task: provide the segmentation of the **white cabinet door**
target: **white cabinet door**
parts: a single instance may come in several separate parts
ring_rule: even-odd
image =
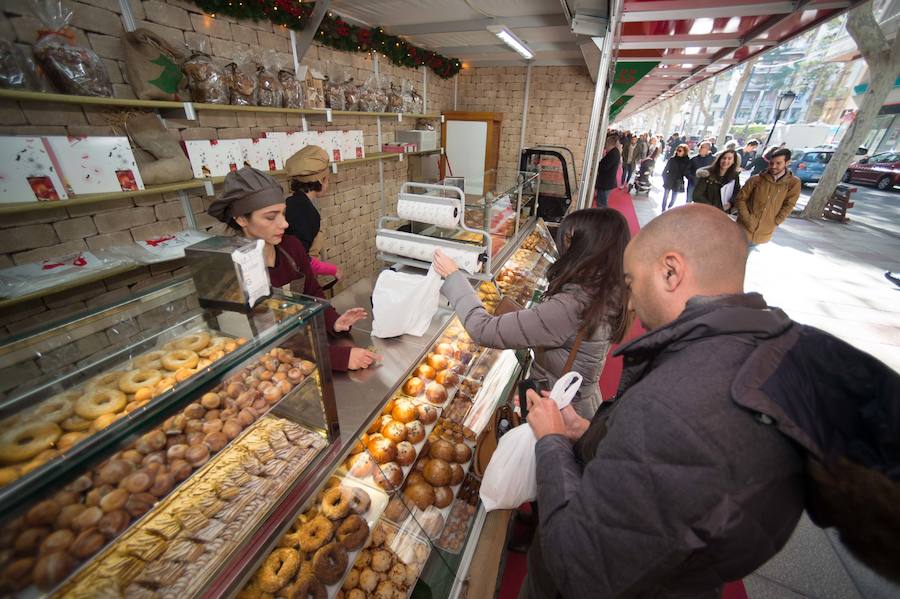
[[[447,120],[446,125],[446,153],[452,175],[458,177],[465,177],[465,194],[482,195],[484,190],[484,176],[488,127],[488,123],[483,121],[465,121]]]

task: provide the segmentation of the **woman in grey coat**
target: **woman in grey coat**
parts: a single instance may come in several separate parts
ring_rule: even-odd
[[[434,255],[435,270],[446,279],[441,292],[450,302],[467,332],[477,344],[491,348],[514,349],[533,348],[535,352],[533,376],[547,378],[551,387],[560,377],[579,332],[585,330],[584,339],[575,357],[573,370],[582,375],[583,382],[573,402],[574,410],[583,417],[591,418],[602,401],[599,389],[599,379],[611,344],[622,339],[627,325],[623,264],[624,251],[630,237],[627,221],[618,211],[606,208],[593,208],[573,212],[565,218],[559,229],[560,259],[547,270],[548,288],[540,302],[529,309],[493,316],[485,310],[470,282],[453,261],[439,250]]]

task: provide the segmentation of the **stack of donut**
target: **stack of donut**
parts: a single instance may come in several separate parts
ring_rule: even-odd
[[[124,532],[131,522],[149,511],[151,507],[265,413],[286,394],[315,370],[314,363],[296,357],[288,350],[274,348],[256,363],[231,376],[152,430],[90,471],[80,476],[54,495],[33,506],[23,514],[0,525],[0,591],[21,589],[33,583],[42,590],[51,590],[80,563],[97,553],[104,545]]]
[[[461,484],[465,476],[466,466],[471,460],[473,452],[471,445],[465,441],[474,439],[474,435],[470,438],[464,432],[465,428],[442,418],[429,436],[428,444],[414,470],[407,478],[403,490],[403,496],[407,503],[423,511],[433,506],[439,509],[447,508],[452,502],[454,497],[451,487]]]
[[[428,544],[411,534],[398,532],[396,528],[380,520],[373,528],[371,544],[360,553],[344,581],[341,590],[335,595],[335,599],[406,598],[415,584],[429,554]]]
[[[159,349],[134,358],[123,370],[110,371],[93,378],[77,390],[70,390],[47,399],[35,407],[0,422],[0,478],[0,486],[11,483],[59,455],[90,435],[108,426],[120,417],[147,404],[151,399],[187,379],[246,342],[244,338],[212,337],[209,333],[201,332],[174,339]]]
[[[383,489],[390,492],[399,489],[404,477],[404,469],[412,465],[417,456],[417,447],[426,439],[426,427],[434,424],[438,417],[438,409],[428,404],[416,404],[407,398],[399,397],[388,402],[383,410],[383,415],[372,423],[367,432],[357,442],[344,466],[352,476],[364,480],[370,477]]]
[[[281,538],[276,549],[269,555],[247,585],[238,596],[255,599],[268,594],[287,597],[324,599],[327,595],[326,587],[340,582],[348,568],[350,554],[362,549],[369,537],[369,526],[365,516],[371,508],[371,496],[361,487],[342,486],[337,479],[332,479],[326,489],[317,499],[316,506],[302,514],[293,525],[288,533]]]

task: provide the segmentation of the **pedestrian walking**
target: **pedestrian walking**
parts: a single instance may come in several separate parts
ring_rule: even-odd
[[[786,149],[777,149],[770,155],[767,170],[759,175],[751,177],[736,196],[735,203],[738,214],[737,222],[747,233],[751,246],[768,242],[776,229],[791,213],[799,198],[801,187],[801,181],[791,173],[787,166],[791,159],[791,151]]]
[[[666,210],[674,205],[678,194],[685,191],[684,180],[687,175],[690,164],[690,160],[688,156],[688,146],[685,144],[681,144],[676,147],[674,156],[668,160],[662,174],[664,191],[662,201],[662,211]],[[670,199],[667,207],[667,200],[671,197]]]
[[[750,139],[743,148],[737,151],[737,155],[739,159],[738,167],[738,171],[746,170],[750,170],[756,155],[759,144],[758,140]]]
[[[676,131],[669,137],[666,143],[666,150],[665,157],[667,160],[673,156],[679,144],[679,133]]]
[[[778,148],[777,146],[770,146],[767,150],[760,155],[756,156],[752,162],[751,175],[758,175],[764,172],[768,169],[770,157]]]
[[[610,191],[618,187],[617,176],[618,170],[621,165],[621,156],[618,146],[618,136],[614,133],[608,133],[605,144],[605,153],[598,166],[597,178],[595,187],[597,192],[597,207],[607,207],[608,203],[608,198]]]
[[[730,212],[733,205],[732,200],[739,192],[741,188],[737,166],[737,153],[733,150],[724,150],[710,166],[698,169],[696,173],[696,185],[690,198],[692,202],[697,203],[709,204],[726,212]]]
[[[632,150],[626,173],[625,180],[626,185],[630,182],[631,178],[635,171],[637,165],[641,163],[648,155],[649,150],[648,145],[648,133],[644,133],[637,137],[636,139],[633,150]]]
[[[623,170],[621,183],[623,187],[626,186],[630,178],[633,167],[632,157],[634,152],[635,142],[630,131],[627,131],[623,137],[622,144],[622,164]]]
[[[711,150],[711,144],[707,141],[703,141],[698,148],[698,154],[690,159],[687,177],[688,182],[687,187],[686,202],[690,202],[692,197],[693,190],[696,184],[696,174],[699,169],[709,166],[716,159]]]

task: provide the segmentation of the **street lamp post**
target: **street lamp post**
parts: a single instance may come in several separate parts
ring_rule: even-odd
[[[787,91],[780,95],[777,100],[775,114],[775,120],[763,147],[763,152],[768,146],[778,121],[786,111],[788,111],[797,96],[793,91]]]

